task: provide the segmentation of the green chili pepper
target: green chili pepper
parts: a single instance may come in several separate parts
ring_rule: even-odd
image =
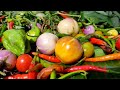
[[[73,76],[77,74],[81,74],[85,76],[86,78],[87,72],[83,70],[79,70],[77,71],[71,72],[64,75],[58,78],[59,79],[66,79]]]
[[[36,42],[37,39],[40,34],[40,29],[36,26],[36,22],[35,22],[31,25],[33,25],[31,30],[29,30],[26,34],[27,39],[32,43]]]
[[[102,28],[95,27],[95,30],[99,31],[106,32],[110,30],[110,28],[106,29],[102,29]]]
[[[56,79],[56,71],[54,69],[50,75],[50,79]]]
[[[40,62],[40,59],[37,55],[36,58],[35,62],[36,60],[36,62]]]
[[[46,61],[47,60],[40,59],[40,63],[44,66],[42,67],[48,67],[54,64],[54,63]]]
[[[112,51],[115,51],[116,50],[115,46],[116,40],[114,39],[108,39],[111,41],[112,47]]]

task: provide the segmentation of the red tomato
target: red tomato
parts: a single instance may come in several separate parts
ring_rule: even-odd
[[[115,45],[117,50],[120,50],[120,38],[118,38]]]
[[[29,69],[29,67],[32,61],[32,57],[28,54],[23,54],[21,55],[17,58],[16,67],[19,72],[24,72]]]

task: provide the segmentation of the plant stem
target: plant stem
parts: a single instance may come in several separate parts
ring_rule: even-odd
[[[0,73],[2,76],[6,76],[6,74],[4,72],[0,71]]]
[[[87,74],[87,72],[83,70],[79,70],[77,71],[71,72],[64,75],[58,78],[59,79],[65,79],[77,74],[83,73],[85,74],[81,74],[86,76]]]

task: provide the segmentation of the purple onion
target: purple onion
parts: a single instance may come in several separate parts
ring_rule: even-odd
[[[40,23],[37,23],[37,26],[40,30],[42,27]],[[32,24],[28,25],[32,28],[33,25]]]
[[[89,35],[89,34],[93,34],[95,31],[94,27],[92,26],[94,25],[91,25],[87,26],[84,30],[84,34]]]
[[[0,60],[1,62],[5,62],[5,65],[7,70],[11,70],[15,67],[17,58],[15,54],[14,54],[8,50],[0,50]]]
[[[42,27],[40,23],[37,23],[37,26],[40,30]]]

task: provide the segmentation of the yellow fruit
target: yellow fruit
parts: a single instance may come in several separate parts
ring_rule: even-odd
[[[82,45],[84,52],[84,57],[91,57],[94,53],[94,47],[92,43],[88,42],[87,42]]]
[[[102,31],[95,31],[95,34],[102,35],[103,35]]]
[[[111,38],[118,35],[118,31],[114,29],[110,30],[107,32],[109,34],[108,38]]]
[[[55,53],[56,57],[58,57],[61,61],[62,63],[67,64],[71,64],[77,62],[79,60],[80,60],[81,57],[83,53],[83,49],[82,46],[78,40],[70,36],[66,36],[62,38],[61,38],[57,41],[55,49]]]

